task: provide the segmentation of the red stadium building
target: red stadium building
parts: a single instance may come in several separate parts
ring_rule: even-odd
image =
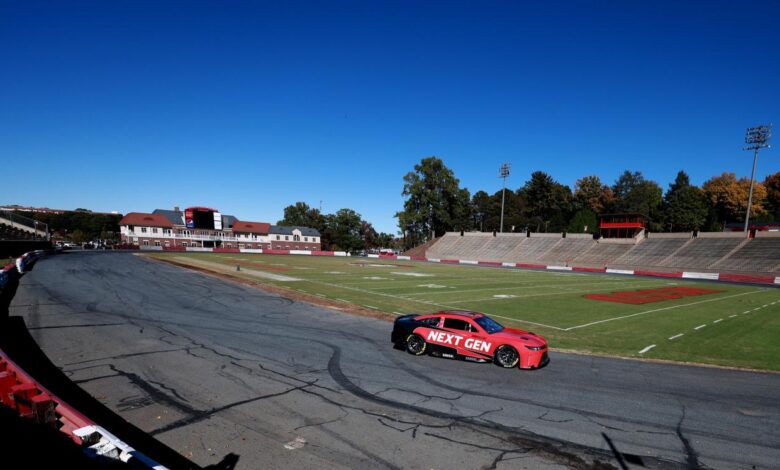
[[[603,214],[599,216],[600,220],[600,234],[601,238],[634,238],[640,233],[645,230],[645,217],[639,214]]]
[[[171,210],[157,209],[151,213],[130,212],[119,221],[121,242],[128,245],[135,245],[142,249],[161,250],[201,249],[224,248],[251,249],[311,250],[321,250],[320,233],[314,228],[277,226],[262,222],[240,221],[233,216],[225,215],[214,209],[205,207],[190,207],[181,212],[178,207]]]

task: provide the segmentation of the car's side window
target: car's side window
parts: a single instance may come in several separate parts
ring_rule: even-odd
[[[471,327],[469,323],[463,320],[449,318],[445,318],[444,324],[444,328],[456,330],[471,331]]]
[[[431,317],[433,318],[428,318],[420,321],[422,324],[429,327],[436,327],[439,325],[440,317]]]

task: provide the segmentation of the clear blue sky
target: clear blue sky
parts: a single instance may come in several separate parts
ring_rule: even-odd
[[[749,177],[752,156],[741,150],[745,127],[766,122],[780,123],[780,2],[677,2],[412,1],[404,2],[340,2],[134,1],[0,2],[0,155],[2,183],[0,203],[127,212],[205,204],[245,220],[278,221],[285,206],[301,200],[328,213],[349,206],[382,231],[396,232],[394,213],[402,207],[402,177],[423,157],[437,154],[472,192],[499,190],[498,167],[505,160],[512,164],[511,188],[520,187],[534,170],[543,170],[570,187],[581,176],[596,174],[610,185],[624,169],[638,170],[665,187],[684,168],[696,185],[725,170]],[[777,148],[759,158],[758,178],[779,170]]]

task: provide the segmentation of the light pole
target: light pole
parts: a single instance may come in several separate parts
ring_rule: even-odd
[[[510,173],[510,163],[503,163],[500,168],[500,176],[503,180],[502,195],[501,214],[500,223],[500,233],[503,233],[504,205],[505,201],[505,195],[506,179]]]
[[[759,151],[762,148],[771,148],[767,143],[771,137],[772,131],[772,124],[748,128],[746,134],[745,141],[747,145],[744,150],[754,150],[754,157],[752,170],[751,181],[745,219],[744,232],[748,232],[750,212],[752,201],[752,195],[754,186],[756,165]]]

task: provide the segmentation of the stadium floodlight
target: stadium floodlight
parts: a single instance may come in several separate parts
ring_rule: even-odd
[[[754,156],[749,194],[747,205],[744,229],[744,233],[748,233],[750,212],[755,179],[756,164],[759,150],[763,148],[770,148],[768,143],[772,134],[772,123],[753,127],[747,129],[745,140],[746,146],[743,150],[754,150]]]
[[[504,206],[505,201],[505,197],[506,179],[510,173],[510,163],[503,163],[500,168],[500,173],[499,177],[503,179],[502,196],[501,212],[500,227],[500,233],[503,233]]]

